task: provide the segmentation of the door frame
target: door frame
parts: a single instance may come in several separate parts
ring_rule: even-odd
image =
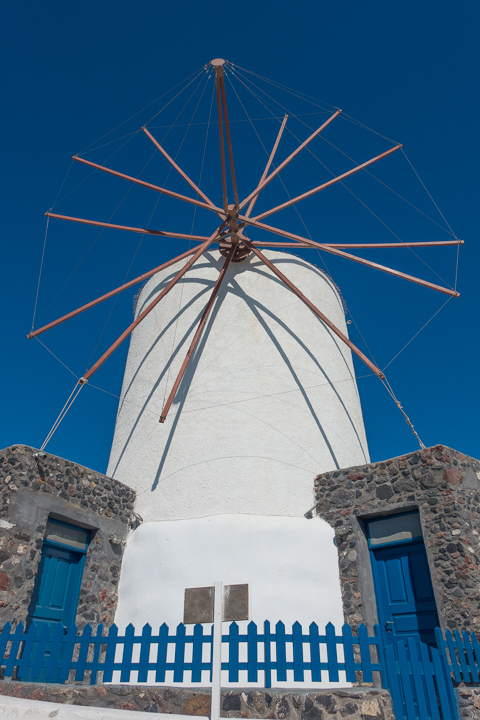
[[[60,526],[79,529],[85,531],[85,548],[78,547],[50,539],[44,536],[41,549],[41,556],[38,567],[42,565],[46,549],[61,551],[68,553],[73,553],[81,559],[76,563],[77,569],[76,578],[71,588],[70,597],[70,604],[64,617],[58,621],[63,626],[65,631],[75,623],[79,600],[80,591],[83,578],[86,556],[92,533],[88,529],[48,516],[47,521],[47,528],[49,523]],[[37,627],[33,648],[36,655],[39,641],[39,631],[44,622],[49,626],[49,635],[45,649],[48,654],[51,650],[54,628],[58,624],[53,620],[43,620],[34,616],[37,605],[33,603],[38,590],[37,603],[39,599],[43,573],[45,566],[43,564],[42,573],[37,572],[31,597],[27,612],[26,627],[28,628],[35,623]],[[36,682],[51,683],[60,683],[60,671],[57,667],[51,680],[45,680],[45,668]],[[31,659],[29,665],[20,679],[25,682],[31,680]],[[61,644],[57,659],[61,659],[65,650],[65,645]],[[37,622],[41,622],[40,627]]]

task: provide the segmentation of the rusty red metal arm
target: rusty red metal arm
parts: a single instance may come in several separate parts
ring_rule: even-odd
[[[359,249],[380,248],[393,248],[439,246],[459,245],[464,244],[464,240],[455,240],[453,241],[434,241],[412,242],[375,243],[355,243],[343,244],[327,243],[330,247],[341,248],[355,248]]]
[[[225,153],[223,133],[223,122],[221,98],[220,73],[224,74],[221,67],[215,67],[215,75],[217,104],[217,108],[219,131],[220,150],[221,160],[222,183],[223,197],[223,207],[226,214],[228,211],[228,199],[226,175]]]
[[[337,328],[311,301],[307,299],[299,289],[272,263],[249,241],[244,241],[254,254],[266,264],[268,268],[282,280],[292,292],[298,296],[310,309],[318,317],[358,356],[367,366],[371,371],[381,379],[385,378],[384,374],[350,341],[348,337]]]
[[[312,140],[339,115],[342,111],[338,110],[308,138],[284,161],[246,198],[242,202],[240,206],[240,210],[252,200],[265,186],[271,182],[271,180],[283,170]]]
[[[323,184],[284,203],[256,216],[254,219],[258,220],[269,216],[285,208],[295,204],[346,178],[351,175],[359,171],[380,160],[396,151],[403,146],[399,143],[398,145],[364,163],[359,165],[347,172],[342,174]]]
[[[208,247],[218,236],[226,223],[226,221],[220,226],[210,238],[196,249],[194,255],[150,304],[145,309],[100,358],[85,374],[83,378],[81,378],[81,382],[86,382],[100,367],[142,321],[168,293]]]
[[[459,245],[464,244],[464,240],[456,240],[452,241],[438,241],[412,242],[402,243],[398,242],[388,243],[322,243],[322,245],[339,249],[367,249],[390,248],[401,248],[452,245]],[[306,243],[294,242],[288,243],[282,242],[256,241],[251,241],[255,247],[276,248],[295,248],[302,247],[307,248],[312,246]]]
[[[94,168],[124,179],[156,191],[166,195],[214,212],[218,214],[223,218],[225,215],[221,208],[217,208],[216,206],[207,204],[180,194],[141,180],[113,170],[104,166],[92,162],[77,156],[73,156],[74,160]]]
[[[232,243],[232,247],[226,259],[204,311],[198,327],[193,338],[183,363],[167,400],[162,411],[159,421],[161,423],[165,422],[167,415],[192,356],[215,300],[231,260],[237,247]]]
[[[206,195],[189,177],[169,155],[147,129],[146,127],[141,128],[154,144],[157,148],[174,168],[186,181],[195,192],[209,205],[213,208],[215,207],[214,205]]]
[[[285,115],[279,131],[273,148],[268,160],[267,164],[258,184],[257,189],[261,186],[267,175],[272,163],[282,136],[288,117],[288,115]],[[258,198],[258,194],[252,198],[245,214],[247,218],[250,217]]]
[[[164,269],[189,256],[197,252],[195,247],[165,263],[149,271],[121,286],[79,308],[44,326],[28,334],[29,340],[83,312],[112,297],[159,272]]]
[[[48,212],[44,214],[48,217],[66,220],[78,223],[91,225],[101,227],[122,230],[137,233],[172,238],[186,239],[198,242],[198,241],[203,242],[208,239],[206,236],[200,236],[156,230],[145,228],[140,228],[113,224],[74,217],[61,215]]]
[[[233,191],[234,195],[235,207],[237,210],[239,207],[239,200],[234,165],[233,152],[229,122],[225,85],[223,71],[220,76],[220,84],[226,132],[230,166]]]
[[[308,239],[259,222],[255,222],[255,219],[250,219],[239,215],[239,219],[246,223],[280,236],[292,240],[297,241],[305,246],[317,248],[338,256],[346,258],[367,266],[407,280],[454,297],[459,297],[460,293],[452,289],[447,288],[428,282],[407,274],[347,253],[331,245],[325,244],[317,243]]]

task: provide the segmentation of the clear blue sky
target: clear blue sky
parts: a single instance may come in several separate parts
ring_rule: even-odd
[[[399,141],[456,235],[467,243],[460,250],[458,285],[461,297],[450,302],[386,370],[389,381],[426,445],[442,443],[479,458],[478,307],[478,50],[479,4],[474,2],[304,2],[144,2],[64,2],[10,3],[3,8],[2,37],[2,236],[2,402],[0,447],[22,442],[39,448],[74,385],[74,377],[35,340],[28,341],[45,230],[45,211],[51,207],[73,156],[217,56],[333,105],[387,137]],[[121,284],[128,271],[130,278],[187,249],[188,242],[144,239],[129,270],[140,236],[105,231],[61,293],[53,299],[99,232],[91,228],[51,221],[36,315],[42,324]],[[328,255],[324,259],[379,367],[384,368],[448,297]],[[106,468],[117,408],[117,398],[89,387],[83,390],[47,450],[103,472]],[[120,297],[101,336],[113,304],[107,303],[40,338],[78,375],[82,375],[93,353],[97,359],[131,320],[134,292]],[[298,206],[313,238],[333,242],[392,241],[396,238],[340,185]],[[380,382],[355,363],[372,459],[380,460],[416,449],[417,442]],[[357,176],[346,184],[403,241],[448,240],[450,236],[372,179]],[[59,198],[87,179],[55,208],[60,213],[107,220],[125,195],[129,183],[89,172],[75,162]],[[420,250],[417,258],[407,250],[369,251],[362,256],[441,284],[435,273],[454,284],[455,249]],[[444,227],[443,221],[401,152],[375,166],[375,175]],[[359,163],[392,146],[388,141],[339,118],[324,136]],[[237,153],[240,193],[246,194],[263,169],[264,155],[247,122],[231,124]],[[178,160],[198,179],[212,87],[209,83]],[[113,222],[145,226],[154,210],[157,194],[136,188],[129,193]],[[288,190],[295,195],[329,178],[325,170],[308,156],[291,165],[284,177]],[[140,173],[153,149],[140,132],[111,159],[115,168],[133,175]],[[150,226],[191,232],[193,209],[161,200],[155,210]],[[238,80],[230,76],[267,147],[272,145],[277,128]],[[96,375],[94,383],[116,396],[120,393],[128,342]],[[323,121],[320,109],[247,76],[313,127]],[[216,126],[212,126],[202,186],[220,203]],[[319,139],[313,150],[337,173],[350,168],[351,163]],[[151,124],[160,139],[188,98],[189,90]],[[139,129],[161,106],[162,100],[105,138],[107,142]],[[163,185],[169,168],[156,156],[145,172],[145,179]],[[272,223],[299,232],[303,231],[295,213],[272,217]],[[194,230],[203,235],[214,230],[208,212],[197,212]],[[176,128],[164,143],[172,154],[178,150],[185,128]],[[87,158],[103,163],[122,141],[93,151]],[[204,85],[200,86],[178,123],[188,123]],[[279,184],[257,207],[285,200]],[[233,121],[245,118],[227,83]],[[293,117],[288,126],[303,140],[311,132]],[[296,143],[287,133],[277,157],[284,158]],[[170,175],[167,186],[189,195],[182,181]],[[366,349],[354,323],[349,326],[353,342]],[[314,252],[305,256],[323,268],[322,259]]]

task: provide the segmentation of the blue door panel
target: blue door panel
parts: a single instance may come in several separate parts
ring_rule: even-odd
[[[51,589],[51,594],[49,600],[49,605],[61,609],[63,608],[65,599],[66,586],[68,582],[69,570],[69,562],[61,559],[51,560],[54,565],[54,576],[53,585]]]
[[[402,615],[399,614],[395,616],[394,620],[397,633],[409,635],[413,634],[416,635],[418,631],[428,631],[432,628],[432,624],[437,622],[437,617],[436,612],[432,613],[423,613],[419,612]],[[435,623],[433,629],[437,626]]]
[[[43,553],[38,567],[37,574],[35,581],[34,589],[31,600],[31,606],[35,605],[39,607],[43,607],[44,603],[44,599],[46,583],[42,583],[40,586],[39,579],[45,577],[49,574],[48,561]]]
[[[386,588],[388,592],[388,598],[390,603],[403,603],[408,601],[407,592],[403,568],[400,558],[393,558],[385,565],[386,583]]]
[[[397,633],[402,633],[409,634],[418,632],[420,622],[419,618],[417,614],[411,613],[410,614],[400,615],[395,616],[395,626]]]
[[[50,607],[59,611],[63,611],[65,607],[66,596],[71,578],[71,566],[68,561],[57,559],[55,562],[55,571],[49,604]]]
[[[412,636],[428,644],[436,645],[434,630],[439,624],[436,606],[424,544],[420,540],[410,543],[404,543],[371,550],[371,556],[379,620],[386,645],[390,645],[406,637]]]
[[[424,549],[420,552],[411,553],[410,560],[412,569],[413,587],[416,601],[434,601],[433,587],[430,578],[430,574]]]

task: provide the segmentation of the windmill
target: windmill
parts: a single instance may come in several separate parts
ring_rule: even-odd
[[[266,218],[319,193],[378,162],[399,150],[402,146],[397,144],[374,157],[325,182],[257,215],[252,215],[259,195],[282,170],[340,115],[341,110],[337,110],[273,170],[271,169],[287,122],[287,115],[283,120],[263,173],[253,190],[244,199],[239,199],[223,69],[235,67],[221,58],[210,61],[207,67],[214,71],[219,133],[222,188],[222,207],[216,206],[165,150],[146,126],[141,129],[161,154],[197,195],[197,199],[175,192],[95,163],[77,155],[72,159],[87,166],[150,189],[207,211],[217,216],[216,226],[210,237],[121,225],[47,212],[47,217],[101,227],[174,239],[187,239],[197,244],[188,251],[151,270],[63,316],[29,333],[28,337],[33,338],[156,274],[182,260],[189,258],[155,300],[144,309],[97,361],[79,380],[77,391],[84,385],[201,257],[216,243],[225,259],[186,356],[160,414],[159,421],[164,423],[206,323],[230,263],[242,262],[248,255],[256,256],[357,356],[380,380],[385,382],[385,375],[365,354],[265,256],[263,249],[316,249],[378,270],[453,297],[460,296],[456,289],[439,285],[357,256],[345,250],[460,245],[462,240],[389,243],[321,243],[263,222]],[[280,238],[274,241],[264,241],[251,239],[256,228]],[[229,165],[234,203],[229,203],[227,188],[227,163]]]
[[[48,213],[49,218],[162,238],[188,240],[194,247],[29,334],[31,339],[146,280],[137,299],[134,320],[81,378],[66,406],[126,339],[131,338],[107,475],[136,489],[136,511],[144,520],[127,542],[120,581],[116,623],[121,627],[151,623],[208,622],[208,611],[196,618],[187,601],[192,591],[213,589],[219,582],[242,589],[243,613],[229,619],[265,621],[333,623],[339,627],[344,621],[334,529],[322,516],[312,520],[314,475],[370,463],[352,355],[356,355],[381,382],[387,383],[384,373],[349,338],[342,299],[333,280],[310,263],[284,251],[299,248],[331,254],[452,297],[459,297],[456,288],[439,285],[353,254],[352,250],[461,245],[461,240],[384,243],[320,242],[264,222],[268,217],[304,201],[397,152],[402,146],[396,142],[379,154],[317,186],[255,215],[255,205],[265,189],[341,115],[338,108],[279,164],[274,165],[289,118],[282,117],[264,168],[244,199],[238,192],[235,160],[240,149],[233,145],[224,71],[234,72],[236,67],[219,58],[206,65],[207,78],[212,77],[218,117],[222,202],[216,205],[158,141],[153,127],[142,126],[141,132],[192,191],[188,196],[75,155],[75,162],[203,210],[212,220],[210,235],[196,235]],[[347,516],[351,509],[340,490],[336,502]],[[257,239],[257,230],[271,234],[272,240]]]

